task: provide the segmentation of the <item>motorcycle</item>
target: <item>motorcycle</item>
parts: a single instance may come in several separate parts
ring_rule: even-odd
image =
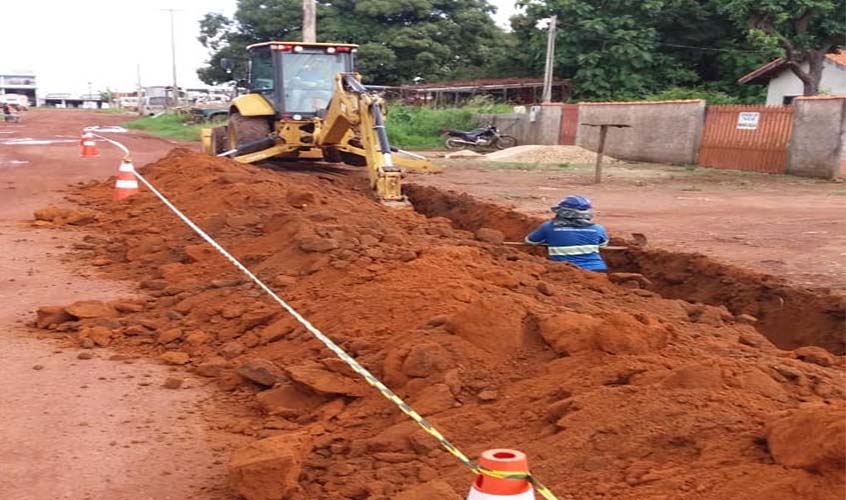
[[[458,149],[467,147],[504,149],[518,145],[517,141],[514,137],[501,134],[496,126],[491,125],[486,127],[480,128],[470,131],[453,130],[447,129],[442,131],[445,147],[450,150]]]

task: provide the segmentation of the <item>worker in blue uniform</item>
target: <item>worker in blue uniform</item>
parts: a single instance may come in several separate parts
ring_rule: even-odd
[[[555,216],[542,224],[527,236],[525,240],[529,245],[543,245],[547,247],[550,260],[568,262],[586,270],[600,272],[607,272],[607,266],[600,254],[600,248],[608,244],[609,238],[603,226],[593,223],[592,205],[589,199],[580,195],[573,195],[567,197],[551,209]]]

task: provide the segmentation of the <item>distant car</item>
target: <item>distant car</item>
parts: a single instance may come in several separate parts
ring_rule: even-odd
[[[203,123],[213,121],[223,121],[227,119],[229,115],[229,103],[225,102],[223,103],[217,102],[219,103],[213,103],[203,104],[192,107],[190,111],[191,115],[191,121],[195,123]]]
[[[123,109],[138,110],[138,97],[126,96],[128,97],[120,97],[118,100],[118,106]]]

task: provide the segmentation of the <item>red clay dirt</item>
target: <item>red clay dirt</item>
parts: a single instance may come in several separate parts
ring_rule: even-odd
[[[780,313],[779,321],[794,326],[811,317],[815,328],[797,331],[796,344],[820,343],[837,353],[836,337],[843,331],[843,305],[826,295],[769,283],[768,278],[685,256],[666,273],[654,270],[656,254],[633,249],[612,265],[625,272],[640,265],[654,289],[622,279],[586,272],[474,237],[476,215],[494,214],[480,224],[512,238],[531,221],[518,214],[460,199],[466,210],[454,211],[455,196],[413,187],[408,190],[419,212],[387,209],[372,200],[363,174],[346,169],[280,167],[273,171],[177,150],[142,171],[157,187],[250,268],[473,457],[487,448],[514,447],[529,454],[532,471],[561,498],[841,499],[844,486],[844,397],[844,358],[813,346],[786,352],[774,346],[752,324]],[[394,406],[369,387],[182,224],[147,191],[116,206],[108,182],[77,189],[68,199],[96,215],[84,229],[89,244],[74,257],[97,265],[107,277],[138,283],[140,297],[41,311],[41,326],[81,343],[106,336],[114,349],[182,364],[216,381],[237,400],[252,401],[253,415],[227,423],[226,428],[262,439],[234,454],[229,464],[233,486],[249,499],[463,499],[473,476]],[[734,281],[742,308],[717,299],[716,284],[701,299],[727,304],[716,306],[659,296],[694,292],[691,280],[703,269]],[[754,303],[776,286],[784,313]],[[792,329],[760,329],[782,344]],[[41,225],[64,227],[68,217],[44,217]],[[794,309],[793,299],[815,293],[813,304]],[[489,241],[494,231],[477,233]],[[826,429],[817,437],[806,429]],[[116,322],[104,330],[103,318]]]
[[[699,253],[721,262],[782,278],[792,285],[832,289],[846,293],[846,184],[822,180],[703,168],[691,169],[670,165],[634,164],[623,166],[606,166],[602,185],[593,184],[592,166],[576,165],[560,168],[529,165],[500,164],[468,160],[450,162],[442,175],[419,177],[414,181],[442,189],[465,192],[482,200],[508,205],[532,217],[548,217],[550,207],[568,194],[579,193],[588,195],[593,200],[600,222],[607,226],[611,234],[624,235],[637,232],[647,235],[652,246],[675,252]]]
[[[204,380],[133,355],[119,356],[105,348],[79,349],[51,339],[56,335],[36,333],[24,326],[39,305],[79,299],[108,299],[135,295],[134,287],[99,278],[87,262],[60,262],[77,242],[75,232],[37,230],[18,221],[32,217],[32,209],[63,199],[58,191],[69,182],[113,175],[119,160],[118,153],[102,147],[100,160],[81,161],[77,140],[46,145],[11,145],[3,142],[22,138],[61,140],[89,125],[112,125],[124,121],[126,117],[90,112],[54,112],[32,111],[24,114],[23,124],[0,124],[0,248],[4,257],[0,262],[0,377],[3,381],[0,403],[0,498],[20,500],[69,499],[159,500],[176,499],[230,500],[234,498],[226,484],[224,463],[230,447],[245,438],[217,430],[221,395]],[[126,133],[139,158],[158,157],[174,144]],[[161,388],[167,380],[183,380],[179,390]]]
[[[807,345],[821,346],[837,354],[846,354],[846,333],[843,328],[846,317],[846,303],[843,295],[820,290],[791,286],[783,279],[723,264],[702,254],[676,253],[657,248],[639,246],[636,242],[612,236],[612,243],[626,246],[629,250],[622,252],[608,252],[604,255],[612,271],[643,274],[649,281],[649,289],[663,296],[725,307],[734,314],[754,316],[756,328],[778,347],[792,349]],[[446,216],[462,229],[473,231],[486,227],[499,229],[509,240],[519,241],[542,221],[498,205],[480,202],[467,194],[441,191],[436,188],[412,185],[407,191],[417,210],[431,216]],[[526,249],[536,254],[543,251]]]

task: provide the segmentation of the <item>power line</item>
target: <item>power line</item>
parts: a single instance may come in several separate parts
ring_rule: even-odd
[[[697,49],[697,50],[721,52],[728,52],[751,53],[760,53],[771,52],[773,49],[759,49],[755,50],[743,49],[730,49],[726,48],[704,47],[694,46],[690,45],[678,44],[663,42],[655,42],[656,44],[664,46],[680,48]]]

